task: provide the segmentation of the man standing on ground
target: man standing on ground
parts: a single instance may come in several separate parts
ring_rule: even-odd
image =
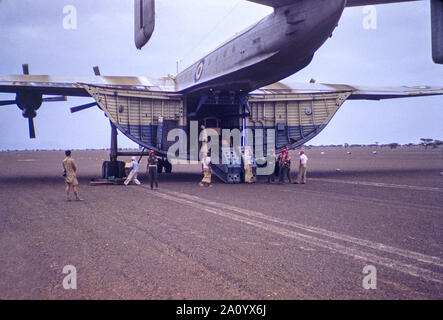
[[[280,169],[279,176],[279,183],[284,183],[284,179],[287,177],[289,181],[290,184],[291,182],[290,167],[290,157],[289,153],[286,148],[285,146],[280,154],[278,164],[279,162],[279,171]]]
[[[67,197],[67,201],[71,201],[70,196],[70,189],[72,188],[76,199],[75,200],[79,201],[83,201],[84,200],[80,198],[78,194],[78,181],[76,177],[77,166],[75,161],[72,157],[70,149],[65,152],[66,157],[63,161],[62,163],[64,170],[65,184],[65,188]]]
[[[198,184],[201,186],[212,187],[211,180],[211,162],[210,151],[208,150],[202,160],[202,169],[204,176],[200,183]]]
[[[138,162],[136,161],[136,157],[133,156],[132,158],[131,165],[131,170],[127,178],[124,183],[125,187],[126,186],[132,181],[138,185],[140,185],[141,184],[139,180],[137,178],[139,170]]]
[[[149,152],[149,156],[147,161],[148,163],[148,171],[150,182],[151,191],[153,188],[155,183],[156,188],[158,189],[157,169],[158,160],[153,149]]]
[[[299,165],[299,169],[297,178],[295,182],[295,184],[297,184],[301,182],[302,184],[306,184],[307,180],[306,176],[307,174],[307,164],[308,158],[303,150],[302,149],[299,153],[299,159],[300,157]]]
[[[253,176],[252,166],[253,162],[253,157],[251,149],[247,148],[246,147],[244,156],[245,174],[245,182],[248,183],[254,183]]]

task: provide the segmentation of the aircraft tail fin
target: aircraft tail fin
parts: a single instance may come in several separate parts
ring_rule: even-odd
[[[431,4],[432,38],[432,53],[433,59],[435,63],[443,64],[443,0],[431,0]]]
[[[155,0],[134,0],[134,8],[135,10],[134,14],[135,22],[134,28],[135,44],[137,49],[141,49],[150,39],[154,30],[155,24]]]
[[[432,36],[432,56],[435,63],[443,64],[443,0],[431,0],[431,14]],[[417,0],[347,0],[346,7],[351,7],[369,5],[384,4],[402,2],[419,1]]]

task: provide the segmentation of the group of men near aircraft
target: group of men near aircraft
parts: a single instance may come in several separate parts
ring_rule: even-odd
[[[150,150],[147,162],[147,172],[149,175],[150,184],[151,190],[155,188],[158,188],[158,184],[157,171],[158,160],[155,154],[154,150]],[[132,157],[130,167],[130,172],[127,178],[124,182],[124,185],[127,186],[130,182],[134,182],[134,183],[139,185],[141,184],[137,177],[138,177],[139,169],[138,163],[136,157]]]
[[[267,158],[268,163],[274,164],[275,170],[272,174],[268,175],[268,178],[267,182],[270,183],[274,181],[277,174],[279,178],[279,183],[284,183],[286,177],[290,183],[292,183],[291,172],[291,158],[287,149],[283,147],[282,151],[277,158],[273,149],[271,153]],[[307,164],[308,158],[303,150],[299,150],[299,167],[297,177],[294,184],[306,184],[307,180]]]
[[[292,183],[290,168],[291,166],[291,158],[287,149],[283,148],[278,158],[273,149],[267,157],[267,166],[275,169],[268,175],[267,182],[270,183],[274,181],[274,177],[278,171],[279,183],[283,183],[286,178]],[[79,197],[78,190],[78,181],[76,177],[77,165],[75,161],[72,157],[71,151],[65,151],[66,157],[62,163],[64,170],[66,196],[68,201],[71,201],[70,194],[70,190],[73,189],[76,201],[82,201],[83,199]],[[151,190],[158,187],[157,168],[158,160],[155,154],[154,150],[150,150],[147,162],[147,170],[149,177]],[[205,153],[201,161],[202,167],[203,178],[199,184],[201,186],[212,187],[211,178],[211,161],[210,152],[208,149]],[[301,183],[305,185],[306,181],[307,163],[308,159],[303,150],[299,151],[299,170],[295,184]],[[252,152],[247,148],[244,155],[245,171],[245,183],[254,183],[254,179],[252,170],[253,158]],[[130,172],[127,178],[124,182],[125,187],[132,182],[138,185],[142,184],[138,181],[139,166],[135,156],[131,158]]]
[[[273,149],[266,159],[268,168],[273,168],[267,178],[267,182],[270,183],[275,181],[275,175],[279,175],[279,183],[284,183],[286,178],[292,183],[290,168],[291,168],[291,158],[287,149],[284,147],[278,158],[275,154],[275,150]],[[211,180],[211,164],[210,151],[206,151],[206,152],[202,159],[202,169],[204,176],[200,184],[200,186],[212,187]],[[303,150],[299,150],[299,168],[297,177],[294,184],[306,184],[307,180],[307,164],[308,158]],[[244,155],[245,181],[247,183],[254,183],[253,170],[252,172],[253,156],[251,150],[246,148]]]
[[[69,149],[65,153],[66,158],[62,162],[63,170],[63,176],[65,180],[65,186],[67,201],[71,201],[70,194],[71,188],[75,196],[75,201],[83,201],[84,199],[80,198],[78,191],[78,181],[76,177],[76,173],[78,168],[76,162],[72,157],[72,153]],[[151,150],[148,157],[147,164],[147,171],[149,175],[151,189],[158,188],[157,169],[158,160],[155,154],[154,150]],[[138,185],[142,184],[138,179],[139,167],[137,162],[136,157],[132,157],[130,167],[130,171],[127,178],[124,182],[125,187],[131,182],[133,182]]]

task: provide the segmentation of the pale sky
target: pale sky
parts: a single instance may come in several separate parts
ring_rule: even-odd
[[[103,75],[130,75],[160,77],[176,73],[177,61],[181,70],[236,33],[272,12],[270,8],[242,0],[156,0],[156,28],[150,42],[140,51],[135,48],[133,37],[133,1],[101,0],[0,0],[0,74],[21,74],[21,63],[29,63],[31,74],[48,74],[72,76],[93,75],[92,67],[98,65]],[[365,15],[361,7],[346,9],[334,34],[318,52],[309,66],[284,81],[289,82],[308,82],[312,77],[321,83],[340,83],[372,86],[427,85],[443,86],[443,66],[434,64],[431,59],[430,10],[429,0],[411,3],[384,5],[377,6],[377,29],[367,31],[362,24]],[[433,138],[443,140],[443,96],[381,101],[347,101],[339,110],[326,129],[307,144],[380,143],[396,142],[400,143],[419,142],[420,138]],[[108,148],[110,143],[110,129],[108,121],[98,109],[89,109],[72,115],[68,108],[92,101],[93,99],[69,98],[68,102],[43,104],[35,121],[37,139],[29,140],[27,121],[16,106],[0,106],[0,149],[65,149]],[[73,5],[77,10],[77,30],[63,29],[63,7]],[[120,147],[137,147],[121,134],[119,140]],[[14,99],[14,95],[0,94],[0,100]]]

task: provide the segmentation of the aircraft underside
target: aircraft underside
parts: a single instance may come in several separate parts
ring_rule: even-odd
[[[172,156],[182,160],[198,160],[198,152],[193,153],[193,143],[198,143],[198,150],[202,148],[201,130],[212,129],[220,135],[217,141],[219,164],[215,164],[214,172],[223,180],[230,183],[241,182],[242,164],[226,158],[226,149],[231,154],[238,151],[233,150],[232,141],[223,141],[221,134],[223,130],[233,131],[237,129],[242,133],[248,129],[253,141],[242,141],[242,145],[259,146],[263,150],[251,150],[265,154],[273,148],[278,154],[283,147],[294,148],[304,144],[318,134],[325,127],[342,104],[351,95],[352,91],[342,91],[310,93],[299,93],[286,89],[266,89],[246,95],[226,94],[211,94],[200,96],[189,96],[172,93],[149,92],[140,90],[126,90],[87,85],[84,86],[113,124],[125,135],[140,145],[166,157],[170,151],[170,147],[177,143],[176,135],[173,130],[183,130],[186,141],[181,141],[186,152]],[[275,135],[270,146],[268,139],[270,134]],[[198,132],[192,134],[192,125]]]
[[[134,141],[147,148],[166,154],[169,147],[175,142],[167,141],[167,137],[170,130],[182,127],[188,133],[190,121],[198,121],[199,129],[203,124],[207,129],[212,128],[216,130],[229,129],[244,129],[242,119],[245,119],[245,129],[276,129],[276,141],[275,146],[268,146],[274,148],[278,151],[283,147],[294,148],[304,144],[320,132],[327,124],[338,109],[350,95],[351,91],[339,91],[328,93],[298,93],[275,90],[271,92],[251,94],[246,96],[248,103],[244,110],[237,96],[230,97],[222,96],[217,102],[214,96],[208,96],[204,102],[199,106],[201,98],[190,98],[172,93],[156,93],[140,91],[107,89],[103,87],[87,86],[88,90],[111,121],[126,135]]]

